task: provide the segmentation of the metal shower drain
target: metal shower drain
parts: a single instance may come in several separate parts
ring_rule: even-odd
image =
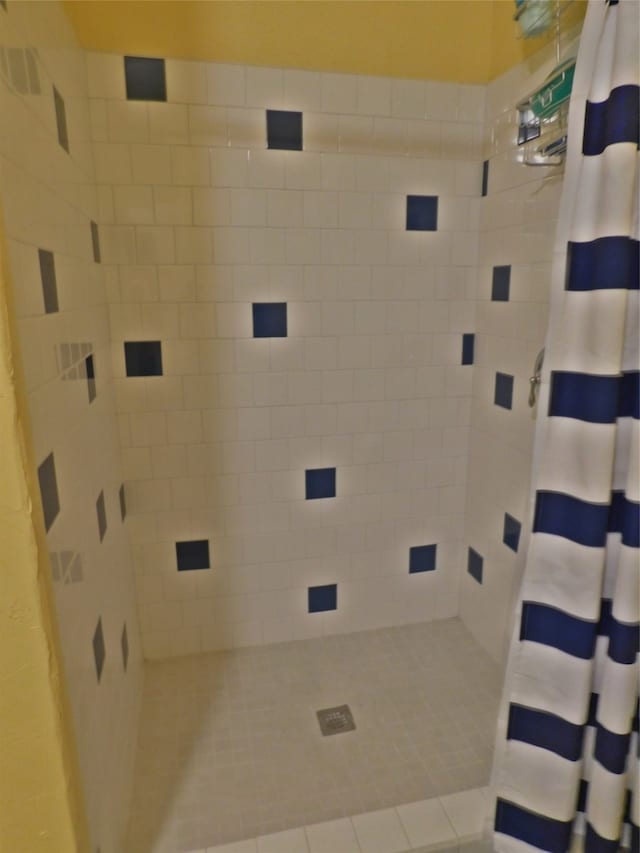
[[[349,731],[355,730],[356,726],[351,712],[348,705],[344,705],[316,711],[321,730],[323,736],[327,736]]]

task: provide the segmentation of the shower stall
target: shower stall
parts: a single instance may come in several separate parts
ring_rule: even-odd
[[[261,837],[276,838],[226,850],[320,851],[355,850],[399,851],[477,838],[485,803],[504,660],[528,506],[535,411],[528,402],[533,364],[545,340],[553,239],[562,182],[561,168],[526,169],[517,146],[520,101],[556,63],[552,44],[485,84],[212,62],[83,49],[60,3],[0,3],[0,197],[52,578],[93,853],[185,853]],[[319,711],[328,711],[328,735],[319,726]]]

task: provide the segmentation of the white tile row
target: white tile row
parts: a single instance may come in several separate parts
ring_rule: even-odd
[[[488,788],[464,791],[446,796],[331,821],[241,841],[195,850],[188,853],[407,853],[412,850],[438,850],[481,839],[490,806]]]
[[[102,212],[101,225],[176,225],[290,228],[302,235],[302,229],[361,229],[406,230],[406,198],[412,193],[356,191],[244,188],[213,188],[167,185],[136,185],[101,186],[100,197]],[[438,231],[476,231],[479,217],[479,200],[447,195],[438,195]]]
[[[485,86],[468,85],[294,70],[168,59],[165,63],[168,101],[175,104],[209,104],[219,106],[229,105],[303,111],[307,110],[350,115],[432,119],[448,121],[481,122],[484,116]],[[121,55],[87,52],[89,96],[93,98],[125,100],[124,62]]]
[[[90,111],[92,136],[95,142],[126,143],[244,148],[267,148],[266,110],[237,107],[221,107],[135,101],[110,101],[91,99]],[[308,151],[330,151],[346,153],[376,153],[452,159],[480,159],[483,151],[483,128],[478,123],[354,116],[327,113],[303,112],[303,150]]]
[[[476,266],[478,251],[478,234],[474,231],[405,231],[399,221],[396,230],[333,228],[224,227],[140,225],[104,225],[100,230],[103,263],[123,265],[208,265],[214,262],[224,265],[264,265],[389,266],[417,267],[421,265],[431,269],[448,266],[470,268]]]
[[[241,148],[195,147],[183,144],[134,144],[96,141],[93,146],[97,184],[117,185],[202,186],[271,189],[352,191],[361,192],[431,194],[451,196],[478,196],[481,185],[482,163],[470,157],[457,160],[449,158],[386,156],[382,155],[304,151],[267,150],[245,146]]]

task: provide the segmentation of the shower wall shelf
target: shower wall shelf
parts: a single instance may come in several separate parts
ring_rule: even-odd
[[[521,151],[520,162],[530,166],[563,166],[567,146],[567,123],[569,102],[576,62],[575,56],[560,62],[561,50],[562,18],[574,0],[515,0],[516,10],[514,19],[519,24],[522,38],[533,38],[543,34],[553,26],[556,57],[556,65],[543,83],[515,106],[518,111],[518,146]]]
[[[557,166],[562,164],[567,146],[567,124],[569,101],[572,87],[576,61],[575,57],[571,57],[555,67],[542,84],[517,104],[519,119],[518,145],[523,147],[522,161],[525,165],[538,166]]]
[[[512,18],[519,24],[520,32],[517,38],[535,38],[543,34],[555,23],[557,33],[560,26],[561,18],[575,0],[515,0],[516,10]]]

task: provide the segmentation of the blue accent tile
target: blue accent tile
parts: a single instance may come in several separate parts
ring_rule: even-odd
[[[163,374],[162,359],[161,342],[157,341],[136,341],[132,342],[124,342],[125,353],[126,375],[130,377],[141,376],[157,376]]]
[[[38,468],[38,478],[44,515],[45,529],[48,532],[59,513],[60,507],[55,466],[53,451],[41,464]]]
[[[469,547],[468,552],[468,560],[467,571],[478,583],[482,584],[483,578],[483,557],[472,548]]]
[[[106,533],[107,527],[106,509],[105,506],[104,492],[101,491],[96,502],[96,509],[100,542],[102,542]]]
[[[493,266],[492,283],[492,292],[491,297],[492,301],[509,301],[510,289],[511,265]]]
[[[311,613],[337,610],[337,584],[330,584],[321,586],[311,587],[308,588],[308,612]]]
[[[209,540],[193,540],[189,541],[176,542],[176,554],[178,571],[197,570],[210,568],[209,544]]]
[[[437,544],[411,547],[409,550],[409,573],[416,573],[432,571],[436,570],[436,558]]]
[[[85,370],[87,381],[89,403],[93,402],[96,396],[95,369],[93,355],[88,355],[85,360]]]
[[[504,520],[503,543],[516,552],[518,551],[521,528],[521,523],[507,513],[505,513]]]
[[[287,337],[287,303],[253,303],[252,307],[253,325],[253,337],[258,338]]]
[[[406,230],[431,231],[437,230],[438,208],[438,196],[426,196],[408,195],[406,209]]]
[[[56,120],[58,140],[60,145],[69,153],[69,142],[66,117],[66,110],[63,98],[54,86],[53,92]]]
[[[489,160],[483,161],[482,179],[482,183],[481,194],[484,198],[488,193],[489,167]]]
[[[95,263],[101,263],[101,253],[98,224],[91,220],[90,224],[92,247],[93,257]]]
[[[473,333],[465,333],[462,337],[462,357],[461,361],[462,365],[474,365],[474,358],[475,336]]]
[[[121,520],[123,523],[127,514],[126,502],[126,498],[124,484],[121,484],[119,491],[119,501]]]
[[[121,636],[121,649],[123,666],[123,670],[126,672],[128,664],[129,652],[129,647],[127,629],[126,623],[125,622]]]
[[[126,95],[128,100],[167,101],[166,89],[165,68],[165,59],[125,56],[124,61],[126,89]]]
[[[38,252],[45,313],[56,313],[59,309],[54,256],[52,252],[40,248]]]
[[[92,644],[98,684],[100,681],[106,655],[105,648],[103,631],[102,627],[101,618],[99,618],[93,637]]]
[[[267,145],[268,149],[291,150],[302,150],[303,146],[302,129],[302,113],[294,111],[266,110],[267,134]]]
[[[336,468],[324,468],[322,469],[306,469],[305,474],[306,500],[326,498],[331,498],[336,496]]]
[[[494,404],[507,409],[512,409],[513,388],[514,380],[513,376],[497,372],[495,380]]]

